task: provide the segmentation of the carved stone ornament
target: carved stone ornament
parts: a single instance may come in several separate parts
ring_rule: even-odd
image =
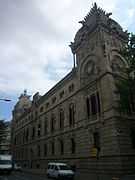
[[[111,66],[113,74],[114,73],[119,74],[123,68],[123,67],[127,66],[126,65],[123,61],[119,56],[114,56],[111,62]]]
[[[84,71],[86,75],[90,75],[94,73],[94,67],[95,65],[93,61],[92,60],[88,62],[85,67]]]
[[[85,16],[84,20],[78,22],[82,24],[82,26],[76,34],[74,40],[74,42],[71,42],[70,46],[73,53],[75,54],[77,49],[87,38],[88,34],[92,32],[98,27],[104,26],[103,27],[108,29],[110,33],[111,32],[114,32],[112,33],[118,34],[125,39],[127,39],[128,35],[128,34],[125,30],[125,33],[122,28],[117,22],[110,18],[110,15],[112,15],[112,13],[106,13],[102,8],[98,7],[96,3],[95,2],[89,13]]]

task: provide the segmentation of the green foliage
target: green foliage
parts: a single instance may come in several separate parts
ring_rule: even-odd
[[[118,90],[120,94],[120,111],[131,114],[133,112],[135,112],[135,76],[132,75],[135,75],[135,35],[133,34],[129,34],[129,36],[127,44],[126,44],[124,49],[120,52],[122,56],[123,56],[126,61],[127,65],[122,71],[125,73],[125,77],[119,79],[118,83],[117,84]]]
[[[135,70],[135,35],[131,33],[130,35],[129,33],[129,37],[124,49],[121,53],[125,59],[128,65],[128,70],[130,71]]]
[[[5,140],[6,136],[7,122],[6,124],[5,120],[0,120],[0,144]]]

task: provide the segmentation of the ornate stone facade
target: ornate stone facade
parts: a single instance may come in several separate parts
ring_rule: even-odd
[[[80,22],[82,26],[76,34],[74,41],[70,46],[74,55],[74,67],[69,74],[65,77],[49,91],[44,96],[40,96],[36,93],[31,102],[26,92],[22,94],[13,112],[12,129],[13,155],[15,160],[21,164],[25,170],[36,172],[45,172],[48,162],[53,161],[63,161],[75,166],[78,177],[90,177],[94,179],[97,175],[101,179],[110,179],[116,175],[117,176],[123,175],[129,173],[135,173],[135,154],[134,139],[130,136],[131,132],[135,126],[135,118],[133,117],[121,116],[117,109],[119,95],[116,92],[116,88],[115,84],[116,80],[116,76],[120,76],[120,68],[126,65],[126,64],[122,56],[118,53],[127,39],[127,34],[116,21],[110,18],[111,13],[107,13],[94,4],[89,14]]]

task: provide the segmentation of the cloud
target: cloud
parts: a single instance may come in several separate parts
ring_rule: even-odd
[[[1,24],[0,33],[0,58],[1,62],[0,71],[0,94],[12,97],[17,97],[24,89],[28,89],[28,93],[32,94],[38,91],[43,94],[47,91],[68,73],[71,69],[73,64],[72,54],[69,47],[70,41],[73,41],[75,34],[80,27],[78,21],[83,20],[84,16],[88,13],[95,0],[57,0],[57,4],[52,0],[25,0],[21,1],[15,0],[5,0],[0,2],[0,26]],[[117,20],[124,28],[133,31],[135,28],[135,11],[133,7],[135,7],[135,0],[126,1],[128,0],[115,0],[111,1],[105,0],[97,0],[96,3],[108,12],[113,12],[113,18]]]

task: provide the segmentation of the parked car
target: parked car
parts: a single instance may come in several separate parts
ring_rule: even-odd
[[[74,178],[75,173],[73,171],[66,163],[62,163],[50,162],[52,163],[48,163],[47,173],[47,177],[50,178],[50,177],[58,179],[69,179],[73,180]]]
[[[22,167],[18,164],[15,163],[14,166],[14,170],[17,171],[22,171]]]

